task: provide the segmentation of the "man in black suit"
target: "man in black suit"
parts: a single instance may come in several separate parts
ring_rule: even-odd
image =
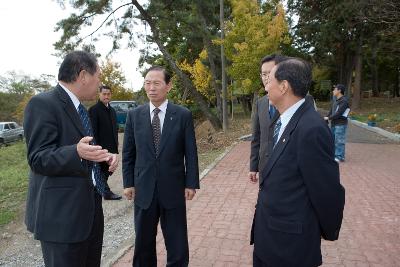
[[[112,93],[110,87],[106,85],[101,85],[99,91],[99,98],[98,102],[89,109],[89,113],[92,124],[94,136],[96,140],[97,144],[108,150],[111,153],[118,154],[118,126],[116,116],[116,111],[108,104],[111,100]],[[122,197],[113,193],[107,183],[109,177],[113,173],[108,171],[109,167],[106,162],[100,163],[101,171],[103,177],[106,182],[105,187],[105,192],[103,196],[105,200],[118,200]]]
[[[283,267],[290,266],[317,266],[322,265],[321,246],[321,237],[328,240],[337,240],[342,220],[344,204],[344,188],[340,185],[338,165],[334,159],[334,148],[332,136],[328,127],[321,117],[315,110],[310,101],[304,100],[311,82],[311,68],[306,62],[292,58],[278,64],[271,70],[266,87],[271,102],[278,110],[280,114],[271,130],[273,134],[269,146],[270,156],[262,172],[255,216],[253,266]]]
[[[104,191],[104,182],[101,178],[98,162],[108,162],[110,171],[114,171],[118,163],[118,157],[95,144],[88,114],[81,101],[94,99],[100,84],[100,70],[95,56],[89,53],[81,51],[74,51],[67,55],[60,66],[58,77],[59,83],[55,88],[47,92],[36,95],[28,102],[24,115],[24,125],[27,147],[27,156],[30,170],[25,222],[28,228],[41,243],[44,261],[46,266],[100,266],[104,222],[101,201],[101,195]]]
[[[192,116],[190,111],[184,107],[173,104],[167,100],[167,94],[171,88],[170,76],[163,67],[153,66],[147,72],[144,82],[144,87],[150,102],[133,110],[129,111],[125,129],[123,149],[123,170],[124,194],[129,200],[134,199],[135,233],[136,233],[133,266],[143,266],[150,267],[157,266],[156,249],[156,238],[158,221],[160,221],[167,252],[167,266],[188,266],[189,256],[185,199],[190,201],[199,187],[199,175],[197,149]]]
[[[249,178],[252,183],[256,183],[258,180],[257,174],[259,173],[259,177],[262,176],[261,172],[266,163],[269,156],[267,150],[269,132],[269,128],[275,114],[277,114],[275,107],[269,104],[268,95],[265,95],[258,100],[255,107],[255,110],[252,121],[252,137],[251,144],[250,165]],[[273,54],[264,57],[261,61],[261,72],[260,76],[265,87],[269,73],[274,66],[287,58],[283,56]]]

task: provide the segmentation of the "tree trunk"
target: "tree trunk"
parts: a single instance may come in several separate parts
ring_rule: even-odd
[[[208,33],[206,22],[204,17],[202,13],[201,12],[201,8],[199,5],[198,1],[196,1],[197,7],[197,11],[202,28],[201,34],[202,34],[203,43],[207,52],[208,60],[210,65],[210,69],[212,77],[212,85],[214,89],[216,97],[217,107],[217,114],[219,119],[221,120],[223,119],[222,112],[222,107],[221,90],[220,86],[218,86],[217,82],[218,78],[216,66],[214,60],[212,46],[212,44],[209,32]]]
[[[177,65],[175,61],[162,43],[160,39],[159,32],[157,28],[155,23],[150,15],[143,8],[138,2],[137,0],[132,0],[132,4],[138,9],[142,17],[149,25],[152,31],[154,40],[158,46],[161,52],[170,66],[178,76],[182,82],[184,87],[188,89],[190,93],[194,98],[196,102],[207,119],[211,123],[215,130],[220,130],[222,127],[221,122],[211,111],[208,107],[208,105],[201,95],[196,89],[192,82],[187,76]]]
[[[361,47],[362,42],[360,41],[359,45],[355,59],[355,76],[354,89],[352,103],[352,107],[351,105],[352,110],[356,110],[360,108],[360,100],[361,84],[362,64],[362,45]]]
[[[346,90],[345,94],[349,101],[351,100],[352,96],[352,87],[353,71],[355,66],[354,56],[352,52],[350,51],[351,52],[346,52],[345,74],[346,72],[345,77],[343,81],[342,82],[346,87],[347,90]]]
[[[395,85],[394,89],[395,93],[394,96],[400,97],[400,64],[398,64],[397,69],[397,76]]]
[[[227,86],[225,68],[225,63],[224,46],[222,42],[221,47],[221,73],[222,97],[222,101],[223,113],[222,111],[223,117],[223,129],[225,133],[228,131],[228,126],[227,105]],[[224,40],[224,0],[220,0],[220,20],[221,40]]]
[[[259,94],[258,96],[258,91],[255,91],[253,95],[252,106],[251,113],[251,117],[252,121],[253,119],[256,114],[255,115],[256,110],[255,109],[258,98]]]
[[[375,41],[375,44],[372,49],[373,49],[372,54],[372,63],[373,61],[372,68],[373,82],[373,86],[372,90],[373,92],[373,96],[375,97],[379,96],[379,89],[378,70],[377,55],[378,47],[377,49],[377,44]]]

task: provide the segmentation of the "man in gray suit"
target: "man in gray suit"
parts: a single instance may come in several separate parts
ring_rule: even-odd
[[[168,101],[167,95],[171,88],[172,84],[170,75],[162,67],[154,66],[147,72],[144,82],[144,87],[150,102],[129,111],[125,129],[123,149],[123,170],[124,194],[128,199],[134,199],[135,247],[133,262],[133,266],[157,267],[156,238],[158,222],[160,221],[167,252],[167,266],[186,267],[189,262],[189,255],[185,200],[191,200],[199,186],[199,175],[197,150],[192,115],[188,109]]]
[[[257,175],[259,172],[261,177],[261,172],[267,161],[268,157],[267,147],[268,141],[269,129],[274,116],[277,113],[275,107],[269,104],[268,95],[265,95],[257,101],[253,118],[252,127],[251,153],[250,156],[250,171],[248,177],[252,183],[257,183],[258,179]],[[260,74],[264,88],[267,82],[268,76],[272,68],[277,64],[286,59],[284,56],[272,54],[265,57],[261,60],[261,74]]]

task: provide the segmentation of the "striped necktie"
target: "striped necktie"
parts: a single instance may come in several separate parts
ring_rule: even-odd
[[[277,143],[279,134],[282,122],[281,124],[281,118],[279,117],[275,124],[273,135],[273,146],[274,148]]]
[[[95,187],[99,194],[103,196],[105,192],[105,184],[101,171],[99,163],[90,161],[88,161],[88,165],[89,173],[93,172],[96,185]],[[85,133],[86,136],[93,136],[93,133],[90,121],[87,110],[86,109],[82,104],[79,104],[78,109],[78,111]],[[95,145],[96,144],[94,138],[91,144]]]
[[[158,114],[161,110],[158,108],[156,108],[153,110],[154,114],[151,125],[152,125],[153,137],[153,139],[156,155],[158,158],[159,151],[159,147],[161,136],[161,130],[160,119],[158,115]]]

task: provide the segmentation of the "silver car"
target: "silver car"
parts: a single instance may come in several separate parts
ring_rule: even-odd
[[[8,143],[19,140],[23,140],[24,136],[24,132],[23,127],[19,126],[16,122],[0,122],[0,146],[2,146]]]

